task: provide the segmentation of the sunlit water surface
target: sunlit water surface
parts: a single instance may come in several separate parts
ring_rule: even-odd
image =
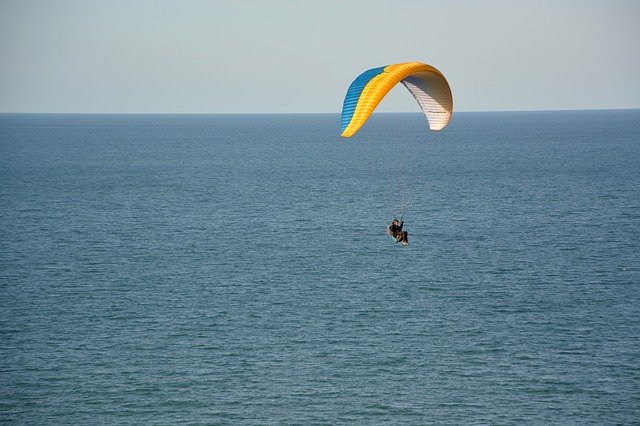
[[[354,139],[340,139],[338,115],[184,116],[0,115],[0,420],[34,424],[157,423],[361,423],[438,424],[501,423],[586,424],[633,423],[640,419],[640,111],[505,113],[459,113],[443,132],[429,132],[420,114],[377,114]],[[412,245],[397,245],[383,231],[391,216],[403,212]]]

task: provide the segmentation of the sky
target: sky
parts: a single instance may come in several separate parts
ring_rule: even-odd
[[[418,61],[437,67],[447,78],[454,94],[454,111],[484,111],[640,108],[640,0],[489,0],[485,1],[331,0],[219,0],[108,0],[0,0],[0,112],[142,113],[339,113],[346,90],[353,79],[366,69],[399,62]],[[395,87],[377,111],[420,111],[402,86]]]

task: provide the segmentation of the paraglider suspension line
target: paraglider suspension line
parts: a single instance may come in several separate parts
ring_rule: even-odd
[[[393,169],[389,181],[390,185],[383,191],[388,213],[391,218],[398,218],[402,221],[406,212],[407,196],[407,190],[404,173],[405,175],[405,147],[403,146],[398,150],[394,149],[392,153],[391,158],[397,159],[397,163],[395,162],[392,164],[398,164],[398,169]],[[400,154],[398,158],[392,154]]]

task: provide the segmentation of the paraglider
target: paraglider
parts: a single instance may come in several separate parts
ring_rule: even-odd
[[[401,242],[404,245],[409,245],[408,236],[408,232],[403,230],[403,226],[404,222],[395,218],[394,217],[391,223],[387,228],[388,235],[395,239],[397,242]]]
[[[448,124],[452,114],[453,106],[452,94],[448,83],[442,73],[432,66],[419,62],[407,62],[374,68],[366,71],[361,74],[351,83],[344,100],[341,119],[341,137],[351,137],[362,127],[378,105],[391,89],[398,83],[402,83],[415,98],[427,119],[431,130],[441,130]]]
[[[419,62],[406,62],[369,69],[358,76],[350,85],[344,99],[341,118],[341,136],[347,138],[357,133],[387,94],[396,84],[401,83],[406,87],[416,100],[426,118],[431,130],[441,130],[447,126],[451,118],[453,110],[453,101],[451,89],[444,75],[433,66]],[[387,228],[388,235],[408,246],[408,233],[403,228],[404,204],[401,209],[402,215],[399,221],[394,217],[391,224]]]

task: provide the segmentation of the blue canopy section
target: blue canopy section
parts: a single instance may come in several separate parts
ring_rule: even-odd
[[[355,79],[351,84],[344,99],[341,121],[341,133],[345,130],[352,118],[359,98],[364,88],[369,82],[373,78],[383,72],[386,66],[371,69],[364,72]]]

